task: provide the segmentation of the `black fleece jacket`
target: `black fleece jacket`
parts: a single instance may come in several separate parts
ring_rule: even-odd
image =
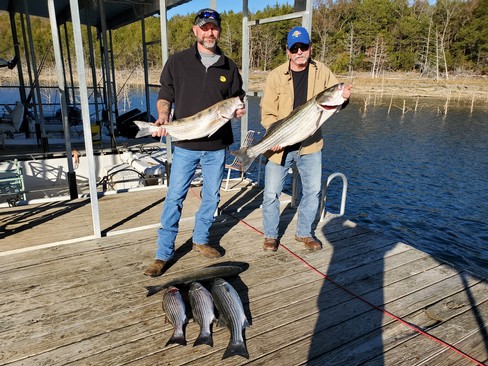
[[[164,67],[160,77],[161,86],[158,97],[174,104],[174,120],[193,115],[224,99],[237,96],[243,100],[246,94],[242,88],[242,78],[236,65],[218,49],[221,56],[218,61],[207,69],[202,65],[196,44],[193,47],[175,54],[169,58]],[[206,150],[211,151],[226,148],[234,142],[230,120],[210,137],[192,140],[178,141],[173,142],[177,146],[192,150]]]

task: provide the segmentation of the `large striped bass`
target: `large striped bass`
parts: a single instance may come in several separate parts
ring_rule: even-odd
[[[138,126],[139,130],[135,137],[137,138],[151,135],[163,127],[174,140],[191,140],[211,136],[234,116],[236,110],[244,108],[244,104],[239,97],[233,97],[221,101],[202,111],[188,117],[175,120],[165,125],[157,126],[153,123],[141,121],[133,121]]]
[[[200,327],[200,332],[193,346],[204,344],[211,346],[213,346],[213,342],[211,325],[216,321],[212,296],[206,288],[198,282],[193,282],[191,285],[188,293],[192,311],[193,319]]]
[[[216,278],[236,276],[243,271],[242,267],[235,265],[214,265],[195,270],[184,275],[180,277],[175,278],[167,282],[160,285],[150,286],[145,287],[148,292],[146,296],[151,296],[160,291],[170,286],[182,284],[188,285],[192,282],[197,281],[201,281],[212,280]]]
[[[171,286],[166,289],[163,295],[162,305],[166,315],[166,321],[169,321],[173,326],[173,334],[166,344],[166,346],[170,344],[175,344],[186,345],[185,332],[185,327],[188,322],[186,314],[186,310],[184,302],[178,288]]]
[[[289,116],[277,121],[270,126],[266,132],[265,136],[256,144],[250,147],[245,147],[238,150],[231,151],[231,154],[238,157],[241,161],[244,172],[248,169],[256,157],[277,145],[283,148],[303,141],[315,133],[321,127],[323,123],[339,110],[345,101],[342,96],[344,84],[340,83],[326,89],[312,98],[306,103],[294,110]]]
[[[227,282],[220,278],[216,278],[212,286],[211,291],[215,305],[219,312],[218,326],[224,325],[229,329],[231,336],[229,343],[222,359],[237,355],[247,358],[250,358],[243,337],[243,329],[249,326],[249,323],[245,315],[240,297],[234,288]]]

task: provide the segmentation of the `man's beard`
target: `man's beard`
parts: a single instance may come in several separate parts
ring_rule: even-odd
[[[216,47],[217,43],[217,39],[213,38],[214,39],[205,38],[207,39],[202,38],[198,40],[200,41],[199,42],[203,47],[207,49],[212,50]]]

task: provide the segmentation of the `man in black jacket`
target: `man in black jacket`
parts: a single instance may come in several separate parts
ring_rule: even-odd
[[[169,123],[170,105],[174,104],[174,120],[193,115],[224,99],[239,96],[243,99],[245,94],[242,88],[242,79],[234,62],[225,56],[217,45],[221,30],[221,19],[219,13],[212,9],[201,9],[194,20],[193,31],[196,37],[196,45],[169,58],[163,69],[161,76],[161,86],[157,100],[158,119],[155,123],[163,127],[154,135],[159,137],[167,135],[164,125]],[[170,182],[161,217],[161,227],[158,232],[156,259],[146,270],[144,274],[152,277],[161,275],[167,262],[171,260],[175,251],[175,242],[178,231],[182,207],[198,164],[200,164],[204,181],[202,192],[202,202],[196,214],[193,235],[193,249],[208,258],[217,258],[222,255],[208,243],[209,233],[220,198],[220,187],[224,171],[226,148],[234,142],[230,120],[210,137],[175,142]],[[245,113],[245,108],[237,110],[235,117],[240,119]]]

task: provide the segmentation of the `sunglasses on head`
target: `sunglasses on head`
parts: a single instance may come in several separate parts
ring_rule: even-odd
[[[220,15],[218,12],[214,11],[203,11],[199,13],[198,14],[195,19],[199,18],[208,19],[214,19],[218,21],[220,21],[221,20]]]
[[[308,51],[309,47],[309,45],[307,44],[302,44],[298,43],[294,45],[290,48],[290,52],[294,54],[298,52],[299,48],[302,52],[304,52]]]

